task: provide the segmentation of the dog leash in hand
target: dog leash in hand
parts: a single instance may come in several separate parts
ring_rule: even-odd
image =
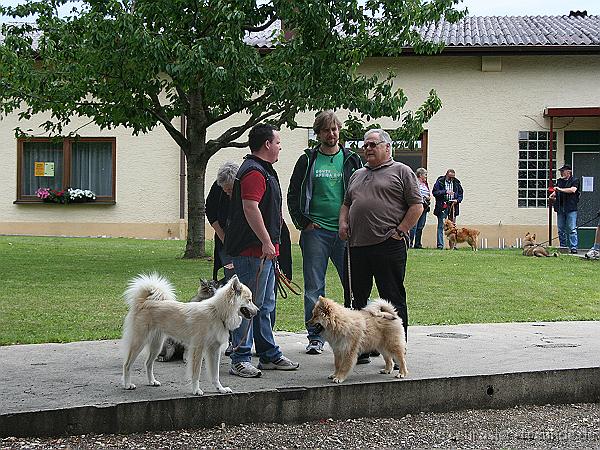
[[[255,288],[252,292],[252,301],[255,306],[257,306],[256,301],[256,293],[258,290],[259,280],[263,270],[264,266],[265,258],[261,258],[258,270],[255,279]],[[237,346],[233,348],[233,352],[237,352],[241,346],[246,340],[248,336],[249,330],[252,325],[253,318],[248,320],[248,325],[245,330],[244,333]]]

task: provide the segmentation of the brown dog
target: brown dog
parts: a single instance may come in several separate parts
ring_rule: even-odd
[[[527,231],[523,244],[523,255],[526,256],[545,257],[554,256],[554,257],[558,256],[557,253],[549,254],[548,250],[544,247],[540,245],[535,243],[536,234],[531,234]]]
[[[474,252],[477,250],[477,239],[480,233],[478,230],[463,227],[458,229],[455,224],[449,219],[444,219],[444,232],[449,242],[450,249],[454,249],[457,243],[467,242]]]
[[[348,309],[332,300],[320,296],[314,308],[312,317],[308,323],[313,326],[322,326],[322,334],[333,349],[335,370],[329,377],[335,383],[342,383],[354,367],[360,354],[375,351],[380,352],[385,361],[385,368],[379,373],[390,374],[394,367],[394,360],[398,363],[399,371],[396,377],[401,378],[407,375],[405,337],[402,319],[398,315],[392,304],[385,300],[378,299],[371,302],[361,310],[354,310]]]

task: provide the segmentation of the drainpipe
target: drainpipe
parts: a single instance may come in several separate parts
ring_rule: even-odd
[[[186,233],[185,218],[186,182],[186,158],[183,149],[180,149],[179,196],[179,235],[180,239],[186,239],[187,237]],[[180,130],[184,137],[186,136],[186,120],[184,114],[180,118]]]
[[[549,170],[548,174],[549,178],[549,190],[553,188],[553,146],[553,117],[551,115],[550,120],[549,150]],[[552,202],[548,199],[548,238],[549,246],[552,246],[552,227],[553,211]]]

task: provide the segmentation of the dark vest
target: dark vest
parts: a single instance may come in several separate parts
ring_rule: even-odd
[[[235,179],[233,189],[227,222],[227,232],[225,236],[225,252],[231,256],[239,256],[242,251],[250,247],[261,246],[262,244],[250,227],[243,211],[241,192],[241,178],[252,170],[260,172],[266,180],[266,190],[258,206],[262,216],[265,226],[273,244],[280,243],[282,216],[282,194],[277,174],[270,163],[252,155],[247,155],[238,172]]]
[[[566,213],[568,212],[577,211],[578,203],[580,195],[579,184],[579,179],[575,178],[572,176],[566,180],[562,178],[557,179],[555,185],[561,188],[569,188],[575,186],[578,190],[572,194],[560,192],[556,192],[556,198],[553,207],[556,212]]]

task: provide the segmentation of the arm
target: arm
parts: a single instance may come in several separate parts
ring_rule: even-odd
[[[216,234],[221,241],[222,242],[224,242],[224,231],[220,225],[218,221],[214,221],[216,222],[211,223],[212,228],[214,229]]]
[[[247,222],[262,244],[262,258],[273,259],[276,255],[275,248],[271,240],[265,225],[260,211],[258,207],[258,202],[253,200],[244,200],[243,198],[242,203],[243,209]]]
[[[564,188],[554,187],[554,189],[555,191],[560,192],[567,194],[573,194],[577,192],[577,188],[576,186],[572,186],[568,188]]]
[[[339,223],[339,235],[342,240],[347,240],[349,236],[349,227],[348,222],[349,208],[346,204],[342,204],[340,208]]]
[[[440,184],[437,180],[435,184],[434,184],[432,193],[434,197],[438,198],[440,197],[443,199],[446,193],[445,186]]]
[[[415,226],[423,211],[423,207],[422,203],[410,205],[404,217],[398,226],[396,231],[402,232],[408,234],[411,228]]]
[[[463,201],[463,189],[461,184],[460,183],[456,183],[456,190],[457,190],[455,198],[459,204],[460,203]]]
[[[300,230],[305,229],[310,223],[309,219],[303,215],[300,209],[302,191],[302,183],[308,164],[308,156],[304,153],[296,162],[290,181],[287,194],[287,203],[289,212],[295,227]]]

